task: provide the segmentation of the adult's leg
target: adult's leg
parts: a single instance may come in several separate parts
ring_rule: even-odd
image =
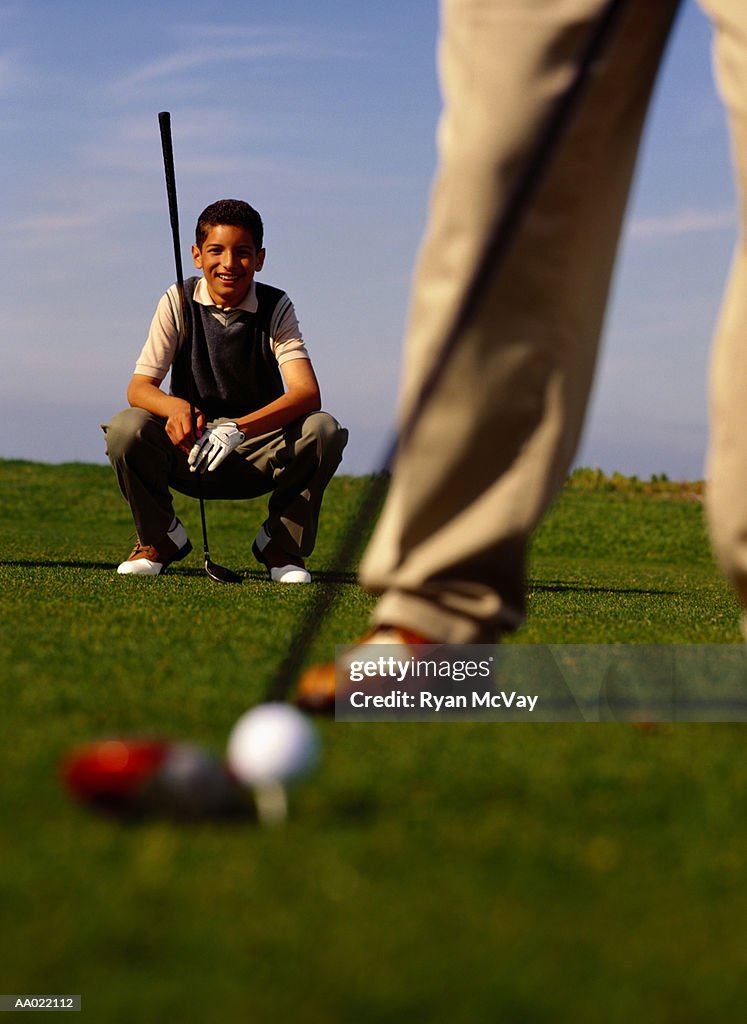
[[[747,402],[744,397],[747,378],[747,8],[743,0],[700,0],[713,19],[715,34],[714,58],[718,85],[728,113],[734,167],[740,206],[740,233],[735,252],[730,277],[719,320],[712,356],[711,394],[712,429],[708,463],[708,515],[714,551],[737,592],[743,607],[747,609]],[[747,616],[742,619],[747,628]]]
[[[525,557],[529,536],[567,474],[583,421],[619,233],[650,94],[677,2],[629,0],[611,46],[594,75],[505,260],[497,269],[435,391],[397,460],[388,500],[361,569],[362,584],[383,595],[374,614],[375,623],[395,623],[436,639],[457,642],[490,641],[500,629],[518,626],[524,615]],[[441,63],[445,105],[440,128],[440,162],[416,277],[406,345],[401,415],[404,419],[470,284],[497,212],[503,209],[551,106],[573,78],[578,57],[604,4],[601,0],[553,0],[523,4],[501,0],[443,0]]]

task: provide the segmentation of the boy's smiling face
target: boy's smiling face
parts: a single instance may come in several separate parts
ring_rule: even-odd
[[[202,270],[211,297],[216,305],[222,307],[234,307],[240,304],[250,288],[255,273],[263,268],[265,249],[257,250],[251,232],[242,227],[231,225],[217,225],[210,228],[201,248],[192,245],[192,254],[195,267]]]

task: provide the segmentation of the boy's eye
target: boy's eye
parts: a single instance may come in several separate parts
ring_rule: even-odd
[[[243,259],[251,258],[253,255],[253,250],[247,249],[243,250],[237,250],[235,254],[238,258]],[[224,250],[220,247],[207,247],[206,252],[210,255],[218,256],[222,255]]]

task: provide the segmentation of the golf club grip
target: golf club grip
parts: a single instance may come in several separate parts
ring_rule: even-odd
[[[158,114],[163,156],[166,187],[177,277],[177,284],[183,288],[183,275],[180,246],[178,208],[171,128],[171,117],[169,112],[165,111]]]

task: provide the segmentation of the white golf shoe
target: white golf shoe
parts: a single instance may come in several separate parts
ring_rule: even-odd
[[[252,552],[257,561],[266,566],[273,581],[281,583],[297,583],[306,584],[311,582],[311,575],[306,569],[302,559],[298,558],[291,560],[292,557],[276,548],[263,525],[258,532],[252,547]]]

